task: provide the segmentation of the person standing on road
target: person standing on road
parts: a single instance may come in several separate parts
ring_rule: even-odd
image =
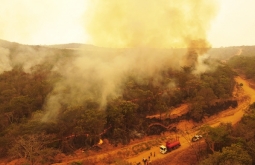
[[[144,165],[146,165],[146,160],[147,159],[143,158]]]

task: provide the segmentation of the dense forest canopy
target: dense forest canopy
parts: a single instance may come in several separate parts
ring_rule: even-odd
[[[148,120],[145,116],[156,114],[162,114],[172,108],[184,103],[189,104],[189,112],[183,117],[199,122],[206,116],[215,114],[231,106],[237,106],[236,101],[232,99],[232,92],[236,84],[234,80],[236,74],[231,68],[243,70],[247,77],[254,78],[254,73],[246,67],[251,67],[255,57],[248,53],[255,47],[239,47],[243,52],[247,52],[250,56],[235,56],[235,53],[229,61],[230,56],[226,55],[226,59],[222,58],[226,52],[226,49],[211,50],[207,58],[194,63],[190,65],[180,62],[186,55],[185,49],[165,49],[161,50],[153,49],[110,49],[87,46],[82,50],[23,45],[1,41],[0,46],[1,59],[0,76],[0,156],[17,158],[22,157],[32,162],[41,161],[52,162],[54,154],[61,153],[70,153],[79,148],[88,149],[103,138],[107,138],[112,145],[127,144],[133,139],[138,138],[137,133],[144,135],[160,133],[154,130],[148,130],[148,126],[152,121]],[[35,150],[23,149],[23,145],[32,146]],[[174,121],[170,120],[161,122],[166,125]],[[228,59],[228,63],[221,62]],[[221,59],[217,58],[219,54]]]

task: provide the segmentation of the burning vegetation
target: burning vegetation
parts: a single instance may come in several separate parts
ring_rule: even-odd
[[[236,85],[234,79],[235,73],[226,65],[214,59],[208,60],[207,52],[210,48],[206,35],[208,28],[217,11],[217,5],[215,1],[199,0],[171,2],[167,0],[139,0],[122,1],[116,0],[94,0],[89,2],[89,7],[84,16],[84,27],[90,36],[90,41],[97,46],[85,45],[80,45],[79,49],[62,49],[50,47],[23,45],[0,40],[0,101],[0,157],[24,158],[34,164],[47,160],[47,163],[56,161],[52,157],[59,153],[69,154],[80,148],[87,151],[106,138],[111,145],[129,144],[131,140],[148,135],[161,133],[168,129],[174,130],[170,124],[186,118],[199,122],[206,116],[212,115],[230,106],[237,106],[236,100],[231,100],[233,90]],[[145,117],[150,115],[171,113],[172,109],[184,103],[189,103],[188,113],[177,119],[169,119],[164,120]],[[21,147],[25,144],[30,146],[35,150],[27,150]]]

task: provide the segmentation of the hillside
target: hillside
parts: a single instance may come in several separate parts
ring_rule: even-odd
[[[76,50],[83,49],[95,49],[98,47],[91,45],[86,44],[74,43],[69,43],[67,44],[63,44],[49,45],[45,45],[43,46],[51,48],[66,49],[72,49]]]
[[[243,56],[253,58],[252,50],[255,48],[248,46],[212,49],[208,52],[208,56],[198,54],[203,50],[195,49],[190,50],[182,49],[153,49],[143,48],[119,49],[101,48],[89,45],[71,44],[43,46],[24,45],[1,40],[0,45],[1,58],[0,63],[0,160],[6,162],[20,158],[29,164],[50,164],[76,160],[71,155],[80,151],[89,155],[95,153],[93,150],[109,152],[109,148],[115,152],[114,148],[122,146],[129,146],[142,139],[149,139],[167,133],[172,134],[177,131],[183,130],[184,121],[190,121],[194,126],[198,126],[209,119],[223,113],[231,107],[236,110],[243,105],[233,92],[236,88],[244,88],[248,85],[244,82],[240,83],[235,77],[239,74],[233,71],[233,65],[227,62],[236,57]],[[127,155],[127,157],[112,157],[107,160],[113,163],[117,161],[126,162],[128,157],[131,152],[120,152]],[[138,157],[141,147],[137,146],[137,151],[132,157]],[[214,150],[217,151],[226,146],[220,145]],[[233,111],[238,113],[238,121],[242,115],[240,111]],[[103,146],[97,146],[100,141],[104,141]],[[174,112],[183,109],[181,114]],[[166,137],[163,136],[160,142],[164,141]],[[250,52],[246,56],[244,52]]]
[[[196,161],[195,156],[194,147],[198,147],[198,144],[201,148],[204,144],[204,141],[197,144],[196,143],[192,144],[190,140],[194,134],[195,135],[203,125],[209,125],[214,127],[218,126],[222,122],[226,123],[230,123],[234,125],[239,122],[251,103],[255,102],[255,90],[249,87],[248,82],[240,77],[236,77],[236,82],[244,84],[243,90],[235,89],[235,94],[238,98],[239,106],[233,109],[233,108],[228,109],[216,115],[214,115],[200,123],[195,123],[191,121],[182,121],[176,125],[178,132],[165,132],[164,134],[151,136],[142,138],[138,140],[134,140],[131,144],[114,148],[110,148],[109,144],[104,144],[98,145],[103,149],[100,151],[92,151],[89,155],[78,149],[74,156],[70,156],[63,158],[63,163],[57,163],[54,165],[66,165],[73,162],[88,162],[88,160],[96,162],[96,159],[102,160],[111,158],[116,157],[122,156],[132,164],[140,162],[141,164],[143,157],[148,158],[152,152],[153,154],[151,157],[152,164],[159,164],[176,165],[174,164],[187,165],[191,163],[189,162]],[[164,155],[164,154],[159,153],[159,145],[164,144],[165,140],[174,138],[178,136],[181,142],[181,147],[176,150]],[[178,113],[181,108],[177,108],[171,111],[173,113]],[[140,148],[141,152],[133,153],[135,148]],[[150,148],[145,149],[147,144]]]

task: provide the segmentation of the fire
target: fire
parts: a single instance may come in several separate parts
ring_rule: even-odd
[[[98,143],[98,145],[99,145],[103,144],[103,140],[101,138]]]

